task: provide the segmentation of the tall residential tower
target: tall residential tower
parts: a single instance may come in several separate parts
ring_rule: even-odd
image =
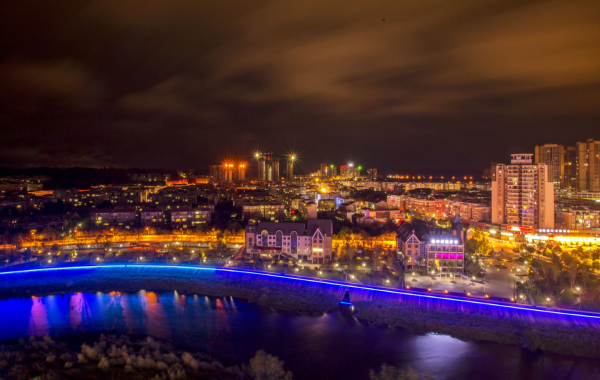
[[[533,154],[512,154],[511,165],[497,164],[492,168],[492,223],[539,228],[554,228],[554,183],[548,179],[548,166],[544,164],[533,164]]]
[[[577,156],[577,190],[600,191],[600,141],[594,141],[593,138],[584,143],[578,142],[576,146]]]
[[[562,145],[554,144],[547,144],[535,147],[535,164],[546,164],[548,167],[548,180],[554,183],[555,188],[565,188],[565,183],[564,168],[565,150]]]
[[[256,153],[255,158],[258,164],[257,179],[260,181],[279,181],[279,158],[276,158],[272,152],[267,153]]]

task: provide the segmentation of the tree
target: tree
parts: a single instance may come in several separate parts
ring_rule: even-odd
[[[448,272],[452,274],[455,274],[457,270],[457,267],[456,260],[455,260],[449,259],[451,260],[447,260],[447,264]]]
[[[348,261],[353,262],[355,255],[355,248],[353,246],[349,246],[347,250],[347,253]]]
[[[58,234],[60,233],[50,226],[46,226],[42,231],[41,233],[44,237],[45,239],[53,241],[58,239],[60,235]]]
[[[254,375],[255,380],[291,380],[292,376],[291,372],[283,370],[284,362],[277,359],[279,358],[266,353],[264,350],[259,350],[250,361],[250,366],[251,370]]]
[[[600,270],[600,259],[595,259],[597,260],[594,260],[592,265],[593,269],[597,271]]]
[[[438,268],[436,263],[434,259],[429,267],[430,272],[433,272],[434,272],[435,275],[435,272],[436,272]],[[432,273],[428,273],[430,274]]]

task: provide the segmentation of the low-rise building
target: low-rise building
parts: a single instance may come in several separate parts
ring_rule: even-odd
[[[556,215],[556,221],[555,228],[582,231],[600,228],[600,206],[596,207],[580,205],[572,205],[574,206],[561,207],[557,206]]]
[[[274,202],[244,202],[242,208],[243,218],[247,220],[264,221],[279,221],[283,220],[285,214],[284,210],[285,206],[282,204]]]
[[[162,209],[154,208],[145,208],[140,213],[140,218],[142,226],[157,226],[166,225],[167,223],[164,213]]]
[[[108,226],[130,226],[134,224],[136,216],[135,210],[131,209],[107,209],[103,210],[96,210],[91,213],[91,219],[94,224],[99,227]]]
[[[170,210],[170,221],[171,227],[176,228],[185,228],[194,227],[203,224],[209,223],[211,219],[211,212],[208,210],[185,208]]]
[[[462,226],[456,230],[438,229],[430,230],[424,227],[420,228],[415,228],[409,225],[402,225],[398,233],[398,247],[403,257],[406,270],[412,270],[416,267],[425,268],[430,275],[431,270],[437,273],[462,273],[464,270],[464,245],[461,232]]]
[[[291,258],[298,261],[316,264],[322,264],[332,260],[332,240],[333,229],[331,220],[314,220],[303,223],[285,223],[263,222],[247,226],[245,235],[246,245],[246,254],[257,255],[280,259],[284,257]]]

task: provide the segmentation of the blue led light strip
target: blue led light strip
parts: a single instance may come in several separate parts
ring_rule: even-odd
[[[549,314],[594,319],[600,319],[600,314],[570,312],[557,310],[545,309],[540,309],[531,307],[493,302],[485,302],[467,299],[452,297],[444,297],[426,294],[389,289],[371,286],[361,286],[350,283],[341,282],[329,280],[323,280],[291,275],[276,274],[239,269],[216,267],[184,266],[160,265],[144,264],[134,265],[96,265],[72,267],[63,267],[45,268],[25,270],[5,272],[0,272],[0,276],[51,271],[55,271],[112,268],[148,268],[196,270],[213,271],[245,274],[313,283],[385,293],[447,301],[453,301],[463,303],[478,305],[499,307],[521,311],[525,311]]]

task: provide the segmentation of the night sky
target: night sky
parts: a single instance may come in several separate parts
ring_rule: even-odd
[[[510,152],[533,152],[533,145],[554,142],[571,145],[589,138],[600,139],[600,1],[369,0],[365,1],[341,0],[167,0],[64,1],[30,0],[0,2],[0,166],[101,166],[155,168],[205,168],[227,157],[248,158],[255,149],[299,153],[301,172],[317,171],[319,161],[340,164],[349,161],[379,169],[380,174],[471,172],[477,176],[493,161],[507,162]]]

